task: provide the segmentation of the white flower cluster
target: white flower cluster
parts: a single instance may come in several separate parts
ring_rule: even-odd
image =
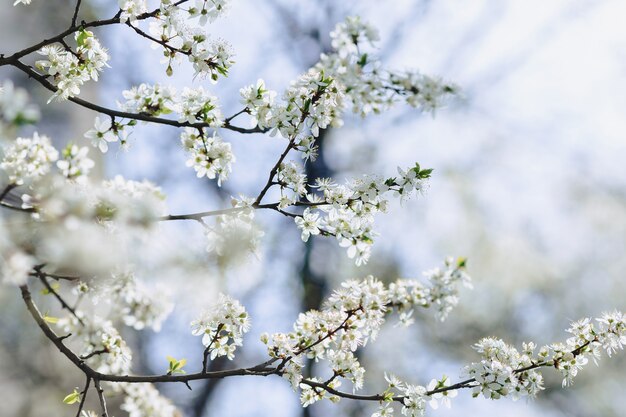
[[[450,96],[458,94],[458,87],[452,84],[446,83],[439,77],[434,77],[422,74],[417,71],[409,71],[402,73],[391,73],[389,79],[396,92],[405,98],[406,102],[411,106],[420,109],[425,112],[434,112],[445,104],[449,100]]]
[[[119,274],[112,274],[112,279],[107,281],[101,288],[96,296],[103,298],[115,307],[112,312],[114,316],[121,318],[125,325],[133,327],[137,330],[141,330],[147,327],[150,328],[156,332],[160,331],[162,322],[167,318],[173,309],[173,304],[166,295],[164,291],[151,291],[141,282],[136,279],[133,273],[127,272]]]
[[[332,294],[321,311],[313,310],[300,314],[291,333],[263,334],[262,341],[267,345],[269,356],[282,360],[281,364],[284,368],[283,376],[290,381],[294,388],[300,386],[302,390],[301,403],[306,406],[326,397],[326,391],[300,383],[302,379],[303,356],[317,360],[328,359],[333,371],[333,387],[337,387],[341,384],[339,378],[346,378],[351,381],[355,389],[362,387],[364,371],[354,354],[357,348],[366,344],[369,338],[374,339],[380,327],[384,321],[388,300],[387,292],[382,283],[370,276],[362,281],[353,280],[342,284],[342,288]]]
[[[181,135],[181,142],[184,149],[191,155],[187,162],[187,167],[193,167],[196,172],[198,178],[205,176],[210,179],[217,179],[218,186],[221,186],[222,181],[226,180],[232,169],[232,164],[236,159],[232,151],[230,143],[223,141],[215,132],[209,137],[204,129],[185,128]]]
[[[425,111],[432,111],[444,105],[447,100],[458,92],[458,88],[453,84],[445,83],[440,79],[423,75],[416,71],[399,73],[386,70],[375,55],[367,51],[366,45],[372,46],[379,38],[377,30],[357,17],[348,17],[345,22],[339,23],[331,34],[331,45],[334,51],[329,54],[323,54],[316,68],[324,70],[338,81],[352,105],[352,111],[363,116],[373,113],[378,113],[387,109],[399,99],[403,99],[410,105]]]
[[[39,109],[34,105],[30,104],[27,92],[22,88],[16,88],[11,81],[6,80],[0,86],[0,142],[11,136],[14,128],[33,123],[39,119]]]
[[[485,398],[497,399],[504,396],[511,396],[514,400],[523,396],[534,397],[543,387],[543,378],[537,369],[541,366],[553,366],[563,374],[563,387],[571,383],[578,372],[592,357],[596,362],[601,356],[601,348],[610,356],[617,350],[622,350],[626,344],[626,315],[618,311],[614,311],[597,318],[598,326],[594,326],[592,319],[586,318],[573,322],[567,331],[573,335],[563,343],[556,343],[540,348],[536,359],[534,356],[535,344],[531,342],[523,344],[523,352],[519,352],[513,347],[499,339],[485,338],[475,345],[476,350],[482,354],[483,360],[465,367],[465,374],[476,381],[473,390],[474,397],[482,394]]]
[[[243,342],[243,335],[250,329],[250,320],[248,314],[243,306],[238,301],[220,293],[218,301],[213,307],[205,312],[196,320],[191,323],[192,331],[192,335],[202,335],[202,343],[209,350],[211,360],[221,356],[225,356],[232,361],[237,346],[241,346]]]
[[[2,224],[0,224],[0,233],[2,233],[2,237],[0,237],[0,278],[2,283],[17,286],[24,285],[27,281],[29,274],[36,263],[36,259],[21,250],[10,246],[6,240],[8,236],[7,230],[3,230]]]
[[[359,53],[358,45],[367,42],[372,45],[380,39],[378,31],[376,28],[366,22],[363,22],[359,16],[349,16],[342,22],[337,24],[334,30],[330,32],[331,42],[331,46],[343,57]]]
[[[59,155],[57,150],[52,146],[50,140],[46,135],[39,135],[36,131],[31,138],[25,138],[19,137],[10,145],[4,149],[4,156],[0,165],[0,169],[4,170],[8,176],[11,184],[21,185],[27,181],[36,179],[44,176],[49,173],[52,163],[57,160]]]
[[[130,417],[177,417],[181,415],[172,402],[160,394],[153,384],[132,384],[128,383],[123,386],[125,397],[123,404],[119,407],[128,413]]]
[[[124,130],[119,128],[118,124],[113,124],[110,118],[101,119],[98,115],[94,121],[94,127],[85,133],[84,136],[91,141],[92,146],[97,147],[102,153],[106,153],[108,150],[109,143],[115,142],[119,139],[119,134],[123,134]],[[123,141],[125,140],[125,136],[123,136]]]
[[[284,137],[294,141],[295,145],[300,145],[300,141],[308,136],[308,131],[316,138],[319,134],[319,130],[328,127],[329,125],[340,126],[342,122],[340,118],[343,105],[343,95],[334,79],[326,75],[323,70],[310,69],[307,73],[299,77],[286,91],[283,96],[283,102],[279,104],[274,104],[275,92],[266,90],[263,80],[259,80],[256,85],[249,86],[240,90],[242,97],[242,102],[246,104],[248,111],[255,119],[254,124],[262,128],[270,129],[272,135],[279,133]]]
[[[331,395],[321,387],[309,384],[302,380],[303,357],[319,360],[327,360],[334,374],[324,382],[334,389],[341,385],[341,378],[349,380],[355,390],[361,388],[365,371],[354,354],[357,349],[376,337],[389,312],[394,308],[410,308],[411,299],[405,297],[400,304],[393,289],[398,287],[397,283],[387,288],[378,280],[370,276],[363,281],[353,280],[343,283],[341,288],[333,293],[325,303],[321,311],[312,310],[299,316],[291,333],[263,334],[261,340],[267,345],[269,356],[279,361],[283,377],[289,380],[294,388],[302,387],[301,402],[305,407],[326,397],[334,401],[340,399]],[[420,408],[421,401],[413,394],[409,408]],[[405,393],[408,397],[414,390],[407,386]],[[418,300],[414,306],[429,307]],[[321,379],[312,379],[314,383]]]
[[[520,353],[518,350],[499,339],[491,338],[484,338],[473,347],[482,355],[483,359],[466,367],[465,372],[469,378],[473,378],[477,381],[473,389],[473,396],[475,397],[481,394],[486,398],[495,399],[509,395],[515,400],[523,396],[533,397],[543,389],[543,376],[535,370],[519,371],[519,370],[533,365],[532,352],[534,348],[534,343],[524,344],[524,352]]]
[[[300,198],[306,194],[307,177],[303,172],[302,168],[293,162],[285,162],[280,164],[277,173],[278,182],[281,187],[281,193],[280,208],[284,208],[300,200]],[[284,193],[288,191],[288,196]]]
[[[384,394],[384,398],[379,408],[371,417],[392,417],[394,412],[392,405],[395,396],[399,396],[402,400],[402,407],[401,412],[404,416],[411,417],[422,417],[425,413],[427,403],[434,409],[438,408],[440,404],[449,408],[451,405],[450,399],[456,397],[457,392],[453,390],[448,390],[450,382],[447,376],[443,376],[440,380],[433,379],[427,387],[409,384],[390,374],[385,374],[385,379],[388,383],[388,387]]]
[[[118,102],[118,107],[123,111],[128,112],[139,113],[154,116],[170,113],[177,110],[178,99],[176,97],[176,91],[173,87],[165,86],[158,84],[151,85],[143,83],[138,86],[134,86],[129,90],[125,90],[121,93],[126,100],[124,103]]]
[[[242,98],[240,102],[246,106],[247,111],[252,117],[252,127],[258,126],[263,127],[269,127],[272,114],[272,110],[277,94],[275,91],[267,90],[263,80],[259,79],[255,85],[250,85],[240,89],[240,94]]]
[[[81,314],[82,323],[74,316],[71,315],[58,320],[57,325],[62,330],[67,333],[71,333],[74,339],[78,339],[80,348],[79,347],[78,355],[84,358],[86,363],[98,372],[109,374],[126,375],[130,373],[131,368],[132,352],[120,335],[118,331],[113,325],[111,321],[92,315],[89,319]]]
[[[423,273],[428,279],[430,285],[426,286],[416,280],[400,280],[395,283],[390,284],[389,290],[392,304],[398,308],[401,324],[408,325],[413,323],[414,306],[428,307],[433,306],[437,308],[437,316],[441,321],[445,320],[449,313],[458,303],[459,284],[471,288],[470,278],[465,271],[466,260],[461,258],[456,261],[448,257],[444,262],[443,268],[435,268]]]
[[[48,45],[41,48],[38,53],[45,56],[46,60],[37,61],[36,66],[54,78],[58,91],[51,97],[50,101],[57,97],[61,99],[66,99],[80,94],[80,87],[88,80],[98,81],[99,74],[107,64],[109,57],[107,51],[94,36],[91,31],[81,30],[75,33],[77,47],[75,51],[68,50],[59,45]]]
[[[213,22],[217,18],[226,12],[230,4],[230,0],[195,0],[194,5],[188,9],[189,16],[193,18],[198,17],[200,25],[204,26],[208,22]]]
[[[63,176],[70,180],[76,181],[80,183],[86,183],[89,173],[96,163],[87,156],[88,152],[88,148],[84,147],[79,147],[73,144],[69,144],[61,151],[61,159],[57,162],[57,166]]]
[[[306,208],[303,214],[294,219],[302,234],[302,240],[307,241],[310,235],[316,235],[323,232],[335,236],[342,247],[346,247],[348,256],[358,265],[366,263],[369,258],[375,235],[373,229],[375,213],[386,211],[388,200],[384,197],[387,192],[392,191],[402,199],[408,198],[412,192],[422,190],[432,171],[428,169],[422,170],[419,165],[405,171],[398,168],[400,177],[385,179],[374,176],[365,176],[348,182],[344,185],[339,185],[328,179],[317,179],[316,184],[311,186],[322,192],[322,196],[314,194],[306,194],[306,176],[300,172],[294,163],[285,163],[280,166],[278,177],[282,192],[289,189],[290,195],[282,194],[279,209],[298,203],[305,194],[311,207]]]
[[[33,221],[11,227],[11,243],[19,248],[26,248],[41,264],[45,263],[52,268],[70,269],[86,276],[96,275],[123,267],[124,263],[139,256],[139,252],[128,253],[128,248],[146,238],[146,232],[164,212],[164,206],[161,194],[149,184],[126,181],[120,178],[100,184],[84,181],[70,181],[62,175],[47,175],[31,185],[22,196],[22,207],[33,211]]]
[[[104,192],[98,203],[98,208],[99,214],[103,215],[102,220],[106,220],[113,219],[118,222],[122,222],[131,225],[150,226],[156,219],[164,214],[166,208],[164,203],[165,197],[160,188],[148,181],[138,182],[124,179],[121,175],[116,175],[113,180],[103,181]]]
[[[573,336],[566,340],[566,344],[555,344],[541,348],[539,355],[554,364],[555,368],[561,371],[563,378],[563,386],[571,384],[580,369],[588,363],[588,359],[592,358],[596,363],[601,356],[601,349],[604,349],[609,357],[618,350],[623,350],[626,345],[626,314],[618,311],[606,313],[595,320],[599,323],[596,327],[590,318],[585,318],[572,323],[567,332],[571,333]]]
[[[188,25],[188,18],[200,17],[199,21],[202,26],[209,20],[213,20],[223,13],[227,8],[227,0],[196,0],[195,5],[186,10],[181,7],[175,2],[171,0],[161,0],[160,12],[150,23],[150,33],[164,48],[165,59],[168,63],[167,74],[172,75],[171,61],[180,54],[186,55],[193,66],[196,75],[209,77],[212,82],[216,82],[220,75],[227,75],[229,68],[233,65],[231,48],[223,41],[210,42],[208,35],[197,27]]]
[[[195,89],[184,88],[179,103],[180,107],[178,111],[180,114],[179,121],[192,123],[199,122],[205,123],[214,128],[220,127],[223,123],[223,117],[217,102],[217,97],[204,90],[201,86]]]
[[[126,102],[118,102],[118,107],[124,111],[155,116],[172,113],[178,113],[178,121],[192,124],[197,123],[202,123],[213,128],[217,128],[223,125],[223,117],[216,97],[207,91],[201,86],[194,89],[185,87],[179,98],[175,88],[158,84],[150,85],[143,83],[122,92]]]
[[[232,199],[231,203],[233,208],[239,208],[237,212],[226,215],[217,216],[213,226],[207,227],[206,234],[208,243],[206,248],[207,252],[216,254],[220,259],[221,263],[237,262],[238,261],[251,253],[257,254],[261,238],[265,235],[254,220],[255,213],[251,206],[252,200],[242,196],[240,199]]]
[[[118,4],[121,10],[120,19],[122,23],[128,22],[132,23],[136,21],[138,16],[142,14],[147,12],[147,5],[146,0],[118,0]]]

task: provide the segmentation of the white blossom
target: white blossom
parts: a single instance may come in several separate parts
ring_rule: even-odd
[[[192,331],[192,335],[202,335],[202,342],[205,347],[210,349],[210,358],[215,359],[216,357],[225,356],[232,361],[237,346],[241,346],[243,342],[243,335],[250,329],[250,320],[248,314],[243,306],[238,301],[220,293],[218,301],[212,308],[206,311],[196,320],[191,323]]]
[[[4,149],[4,157],[0,163],[0,169],[4,170],[8,176],[10,183],[20,185],[26,181],[38,178],[47,174],[50,170],[52,163],[58,159],[58,151],[52,146],[48,137],[35,132],[31,138],[26,138],[18,137],[13,143]]]
[[[106,153],[108,150],[108,143],[115,142],[119,139],[113,130],[113,127],[110,119],[106,118],[102,119],[99,116],[94,119],[94,128],[87,131],[84,135],[85,138],[91,140],[92,146],[97,147],[101,152]]]
[[[184,149],[191,155],[187,162],[187,166],[193,167],[196,172],[198,178],[205,176],[210,179],[217,179],[218,187],[224,182],[232,170],[232,165],[236,160],[235,156],[232,152],[230,143],[225,142],[214,132],[212,136],[207,136],[204,130],[200,131],[190,128],[186,128],[181,135],[181,142]]]

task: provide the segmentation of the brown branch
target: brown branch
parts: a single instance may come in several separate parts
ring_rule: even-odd
[[[203,353],[202,372],[202,373],[206,373],[208,369],[208,360],[211,348],[214,343],[218,338],[221,331],[224,325],[220,323],[217,328],[214,336],[208,345],[205,349]]]
[[[210,127],[209,123],[198,122],[194,123],[186,122],[180,122],[175,120],[157,117],[139,113],[125,112],[101,106],[78,97],[68,97],[68,100],[85,108],[107,115],[112,118],[118,118],[135,120],[176,127],[190,127],[200,129]],[[39,73],[29,66],[16,59],[7,63],[13,66],[20,70],[47,89],[53,92],[57,92],[58,88],[48,81],[46,77]],[[263,133],[268,130],[257,127],[248,129],[232,125],[228,123],[224,123],[221,128],[244,134],[257,133]],[[0,66],[2,61],[0,58]]]
[[[81,0],[77,0],[76,4],[72,18],[70,28],[75,27],[79,12],[81,4]]]
[[[106,405],[106,401],[103,390],[100,385],[100,380],[96,379],[94,379],[94,384],[96,388],[102,411],[102,417],[108,417],[107,407]]]
[[[35,268],[36,275],[47,289],[49,293],[53,294],[56,299],[58,300],[62,307],[62,308],[67,310],[78,320],[81,325],[85,326],[85,324],[81,317],[75,311],[60,295],[49,283],[44,275],[40,272],[39,268]]]
[[[18,186],[15,184],[8,184],[3,190],[0,194],[0,201],[2,201],[10,192],[12,190]]]
[[[291,139],[283,152],[274,166],[271,170],[269,174],[268,179],[264,187],[259,194],[255,200],[254,205],[259,205],[265,195],[269,189],[273,184],[273,180],[280,166],[286,157],[289,152],[295,147],[294,139]]]
[[[81,412],[84,406],[84,405],[89,387],[91,382],[91,377],[87,376],[86,379],[86,383],[84,388],[81,394],[81,399],[78,410],[76,416],[76,417],[80,417]]]
[[[41,315],[33,301],[28,287],[25,285],[20,287],[23,299],[29,312],[46,336],[50,339],[60,352],[66,356],[73,363],[89,378],[93,379],[104,410],[106,410],[106,403],[102,404],[104,398],[100,387],[100,381],[136,383],[177,382],[187,383],[191,381],[236,376],[259,376],[282,375],[282,367],[291,357],[284,359],[278,367],[271,367],[279,358],[273,358],[254,367],[179,375],[151,375],[141,376],[101,374],[84,363],[85,362],[62,343],[66,337],[59,337],[50,328]],[[388,398],[381,394],[367,395],[358,395],[336,390],[324,383],[310,380],[302,380],[303,384],[316,388],[322,389],[334,395],[349,399],[371,401],[382,401]],[[424,394],[428,396],[439,393],[464,388],[471,388],[476,380],[471,378],[449,386],[428,391]],[[301,354],[318,344],[345,326],[350,315],[339,327],[321,339],[297,351],[297,355]],[[546,362],[537,362],[530,366],[513,371],[519,373],[542,367],[556,366],[558,362],[553,364]],[[575,356],[580,354],[594,341],[590,341],[571,352]],[[405,397],[400,396],[390,398],[394,401],[402,403]]]

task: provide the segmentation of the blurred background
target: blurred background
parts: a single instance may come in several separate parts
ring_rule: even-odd
[[[261,253],[223,269],[208,260],[205,274],[199,277],[157,276],[164,284],[175,282],[177,306],[159,334],[149,331],[124,333],[135,353],[134,370],[139,373],[164,373],[165,355],[188,358],[191,368],[203,351],[199,339],[190,335],[188,324],[218,289],[240,299],[251,313],[254,325],[234,363],[216,360],[211,369],[245,366],[261,362],[266,354],[258,338],[261,332],[288,331],[300,311],[318,307],[322,299],[343,280],[372,274],[386,281],[421,277],[421,272],[439,264],[446,255],[467,256],[475,290],[464,292],[459,306],[442,325],[428,311],[419,313],[417,324],[407,330],[388,325],[377,340],[359,354],[367,371],[365,393],[384,390],[383,371],[390,371],[411,382],[423,384],[446,373],[456,380],[463,365],[477,358],[470,346],[484,336],[497,336],[517,345],[532,339],[540,345],[563,340],[569,321],[626,306],[626,30],[622,24],[626,5],[621,0],[485,1],[461,2],[449,0],[342,1],[234,0],[229,14],[208,27],[213,37],[231,41],[237,60],[228,78],[215,85],[193,77],[186,62],[168,79],[160,53],[127,28],[113,26],[96,32],[112,57],[100,83],[84,87],[80,95],[114,108],[122,90],[143,82],[203,86],[219,96],[225,116],[240,110],[238,89],[263,77],[269,88],[282,92],[291,80],[317,62],[320,53],[330,48],[328,32],[347,15],[359,14],[380,29],[379,53],[387,67],[399,69],[417,68],[460,84],[464,98],[431,117],[406,107],[366,119],[346,115],[344,128],[321,132],[319,160],[307,167],[308,175],[345,178],[366,173],[394,176],[397,166],[420,165],[436,169],[426,195],[390,207],[390,214],[377,217],[378,236],[369,265],[357,269],[333,239],[315,238],[304,244],[292,222],[272,212],[257,214],[265,233]],[[101,175],[153,180],[165,190],[172,215],[227,207],[230,195],[256,195],[284,145],[277,137],[221,132],[233,146],[237,159],[231,178],[221,190],[186,167],[176,128],[139,125],[133,132],[128,153],[114,148],[104,157]],[[4,392],[0,416],[73,415],[60,399],[83,381],[70,364],[43,339],[13,289],[1,288],[0,295],[0,392]],[[474,399],[462,391],[450,409],[428,410],[432,416],[511,416],[598,417],[625,416],[626,359],[620,355],[583,370],[572,387],[563,391],[558,373],[545,370],[546,390],[535,402]],[[194,383],[192,392],[182,386],[158,386],[187,416],[274,417],[369,416],[377,406],[343,400],[340,404],[318,403],[304,410],[287,382],[279,378],[235,378]],[[73,0],[34,0],[31,6],[12,8],[7,0],[0,15],[0,54],[15,51],[62,30],[69,24]],[[70,141],[89,144],[82,136],[97,115],[68,102],[45,105],[49,92],[3,67],[0,76],[28,89],[43,111],[38,130],[54,138],[58,146]],[[179,245],[201,253],[205,244],[199,225],[179,223],[161,226]],[[114,15],[117,1],[84,2],[82,17],[86,20]],[[113,415],[124,416],[112,398]]]

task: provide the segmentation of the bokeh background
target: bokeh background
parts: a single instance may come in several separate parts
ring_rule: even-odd
[[[96,32],[113,56],[101,82],[83,89],[83,96],[113,107],[122,90],[143,82],[206,86],[220,98],[226,116],[240,110],[238,89],[263,77],[270,88],[281,91],[329,48],[329,31],[347,15],[359,14],[381,29],[380,55],[388,67],[418,69],[459,83],[464,98],[431,117],[401,106],[386,114],[365,119],[347,116],[344,128],[321,133],[321,158],[307,169],[310,175],[344,178],[365,173],[394,174],[396,167],[419,163],[436,169],[427,194],[390,208],[390,214],[377,217],[378,238],[369,264],[357,269],[332,239],[317,238],[303,244],[293,223],[275,213],[258,213],[265,235],[261,253],[224,270],[207,263],[206,273],[196,277],[158,275],[153,278],[169,285],[178,305],[161,332],[125,333],[134,350],[136,372],[163,373],[164,355],[199,359],[203,346],[189,332],[188,323],[218,288],[242,300],[251,313],[254,326],[234,363],[215,361],[213,369],[254,364],[265,357],[259,333],[288,330],[301,310],[313,308],[344,279],[374,274],[384,280],[415,278],[448,255],[466,256],[476,289],[464,293],[459,307],[443,325],[425,311],[409,330],[387,326],[376,342],[360,352],[367,371],[365,393],[382,390],[384,370],[421,385],[444,374],[457,378],[463,365],[476,359],[470,345],[482,337],[494,335],[516,344],[532,339],[540,344],[563,340],[568,321],[626,305],[626,32],[623,21],[626,5],[622,0],[484,1],[422,0],[348,1],[234,0],[229,14],[208,27],[213,36],[231,41],[237,61],[228,78],[214,86],[193,76],[184,62],[171,78],[166,77],[160,54],[126,27],[109,27]],[[130,152],[110,150],[98,175],[108,177],[120,172],[132,180],[150,179],[164,188],[172,214],[226,207],[232,194],[256,195],[284,144],[278,138],[223,132],[238,157],[231,178],[221,190],[186,167],[176,128],[139,125],[132,135]],[[0,289],[0,416],[73,415],[60,399],[83,381],[69,363],[48,344],[27,315],[15,290]],[[460,394],[451,409],[429,410],[431,416],[500,416],[608,417],[625,415],[626,359],[621,355],[584,370],[571,388],[562,391],[557,373],[546,370],[546,390],[535,402],[471,399],[468,391]],[[287,382],[279,378],[236,378],[193,383],[193,392],[182,386],[158,386],[188,417],[213,416],[369,416],[376,406],[343,400],[338,406],[323,402],[303,410]],[[74,2],[67,0],[33,0],[32,6],[11,8],[12,0],[5,0],[0,15],[0,54],[18,50],[67,27]],[[92,125],[94,115],[70,103],[45,104],[50,93],[3,67],[0,76],[28,89],[44,114],[39,129],[61,145],[69,141],[88,144],[81,136]],[[194,254],[203,251],[202,230],[195,223],[163,225],[168,236]],[[114,15],[117,1],[84,1],[84,19]]]

